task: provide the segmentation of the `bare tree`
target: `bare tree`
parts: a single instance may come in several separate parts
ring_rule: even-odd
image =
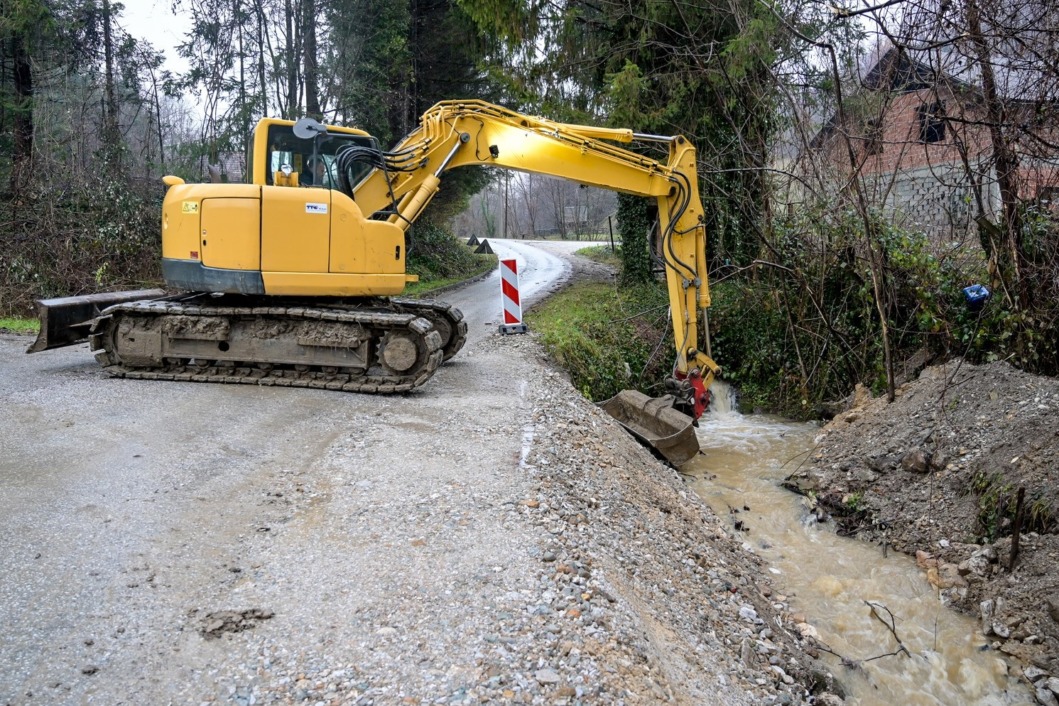
[[[304,40],[304,75],[306,114],[319,120],[323,118],[318,91],[318,57],[316,27],[316,5],[315,0],[302,0],[302,28]]]

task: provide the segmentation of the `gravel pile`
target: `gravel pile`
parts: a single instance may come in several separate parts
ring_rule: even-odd
[[[674,470],[659,462],[594,407],[577,396],[561,374],[544,368],[522,392],[522,416],[511,423],[478,428],[482,444],[497,434],[522,434],[520,458],[507,460],[515,472],[494,471],[495,486],[471,485],[454,478],[407,503],[385,481],[342,478],[342,488],[314,489],[334,510],[340,495],[370,494],[372,509],[351,519],[353,536],[370,535],[380,513],[402,515],[403,523],[377,538],[381,546],[355,548],[372,575],[359,574],[349,593],[377,597],[358,606],[355,599],[337,598],[344,608],[322,632],[319,646],[291,652],[285,635],[266,628],[219,637],[243,655],[257,655],[256,661],[222,665],[208,686],[187,691],[207,702],[349,704],[446,703],[606,704],[610,703],[767,704],[804,703],[809,670],[795,638],[781,628],[784,603],[771,604],[759,560],[732,538]],[[540,350],[530,337],[487,340],[472,356],[540,357]],[[367,450],[355,441],[336,444],[333,459],[340,468]],[[315,613],[337,599],[325,594],[305,607]],[[460,536],[473,526],[474,542]],[[313,561],[341,561],[315,554]],[[401,577],[402,564],[414,575]]]

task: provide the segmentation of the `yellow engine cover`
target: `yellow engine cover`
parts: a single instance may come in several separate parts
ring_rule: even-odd
[[[327,189],[228,184],[180,184],[170,187],[163,206],[162,233],[163,259],[181,263],[184,280],[168,284],[186,289],[193,280],[204,291],[246,291],[226,284],[248,273],[260,273],[265,295],[368,296],[400,294],[409,278],[405,274],[405,234],[400,227],[389,222],[366,220],[355,202],[340,192]],[[201,268],[202,276],[187,278],[188,266]]]

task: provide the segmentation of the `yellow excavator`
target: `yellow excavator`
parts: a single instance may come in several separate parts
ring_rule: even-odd
[[[705,313],[710,301],[706,267],[704,213],[698,194],[695,148],[684,138],[552,122],[478,100],[440,102],[423,115],[419,127],[388,152],[361,129],[324,125],[307,117],[295,122],[268,118],[257,123],[248,157],[249,184],[189,183],[169,175],[162,213],[162,269],[167,289],[97,294],[39,301],[41,333],[27,353],[88,341],[108,373],[120,377],[308,387],[371,393],[407,392],[421,385],[465,342],[467,327],[460,311],[442,302],[395,298],[416,276],[405,273],[406,233],[438,191],[445,172],[466,165],[483,165],[560,177],[584,184],[657,199],[659,220],[656,251],[665,265],[675,347],[671,394],[660,401],[627,391],[604,406],[628,428],[679,464],[688,453],[690,418],[672,408],[679,404],[696,420],[709,402],[708,386],[719,368],[710,357]],[[668,148],[668,160],[657,161],[619,146],[635,141],[658,143]]]

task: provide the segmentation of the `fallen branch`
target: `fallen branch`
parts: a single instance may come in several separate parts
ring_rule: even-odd
[[[810,637],[816,649],[833,655],[841,661],[842,666],[856,670],[864,670],[863,664],[883,658],[903,654],[911,659],[912,655],[904,645],[897,633],[895,619],[891,611],[884,605],[865,600],[865,604],[869,606],[874,617],[886,626],[898,644],[896,651],[858,660],[846,657],[837,652],[817,638]],[[888,620],[881,615],[880,611],[884,611],[888,615]]]
[[[896,630],[896,621],[891,611],[884,605],[865,600],[864,603],[870,607],[872,615],[888,628],[891,633],[898,644],[898,649],[894,652],[889,654],[871,658],[864,661],[869,661],[886,656],[892,656],[898,654],[903,653],[910,657],[911,655],[899,637]],[[889,618],[889,622],[882,617],[879,612],[880,609],[885,611]]]
[[[1025,492],[1025,486],[1020,486],[1017,492],[1017,500],[1012,537],[1008,568],[1009,573],[1013,573],[1019,552],[1020,538],[1023,519]]]
[[[842,666],[856,670],[862,670],[861,661],[850,659],[838,653],[818,639],[812,638],[818,650],[834,655],[840,659]]]

